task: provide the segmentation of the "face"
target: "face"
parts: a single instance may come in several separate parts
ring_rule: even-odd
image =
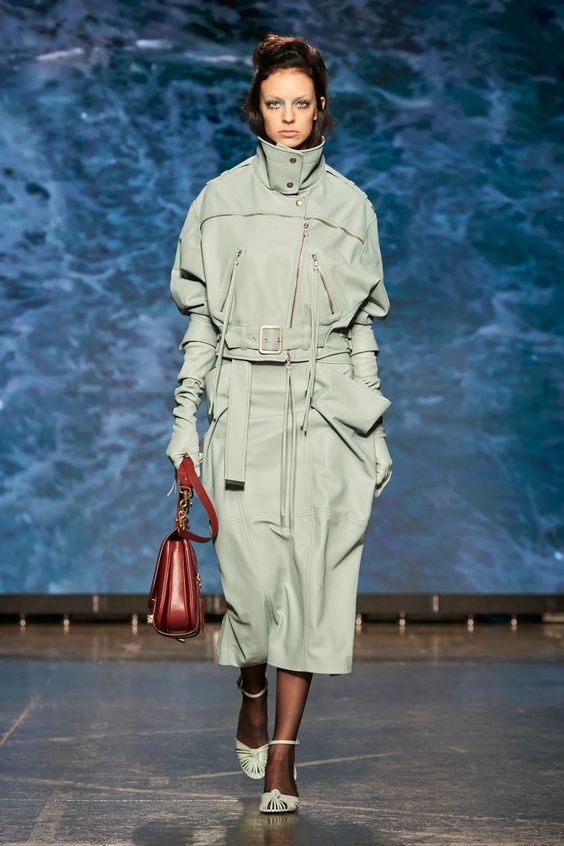
[[[273,143],[281,143],[289,147],[298,148],[306,141],[311,133],[317,114],[317,106],[313,81],[306,73],[295,69],[276,70],[261,83],[260,104],[260,111],[263,117],[266,133]],[[325,105],[325,97],[320,97],[322,109]]]

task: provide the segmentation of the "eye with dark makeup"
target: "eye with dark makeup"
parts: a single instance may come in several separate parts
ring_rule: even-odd
[[[283,101],[275,99],[267,99],[266,104],[267,108],[271,109],[275,109],[278,105],[282,103]],[[311,100],[305,99],[301,99],[296,102],[299,108],[304,110],[308,108],[311,104]]]

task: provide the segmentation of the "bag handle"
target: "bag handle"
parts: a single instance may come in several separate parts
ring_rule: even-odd
[[[177,471],[180,484],[179,502],[176,520],[178,524],[178,533],[183,537],[200,542],[206,542],[215,538],[218,533],[218,518],[215,509],[196,472],[193,460],[187,454],[183,459]],[[187,525],[187,516],[189,507],[188,500],[192,497],[193,493],[186,496],[181,492],[185,489],[196,491],[208,515],[211,531],[210,537],[197,535],[187,528],[181,527],[179,516],[185,516]],[[186,511],[183,510],[182,505],[187,505]]]

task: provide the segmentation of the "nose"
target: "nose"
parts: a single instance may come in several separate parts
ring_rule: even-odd
[[[283,118],[283,122],[286,123],[293,123],[295,119],[292,107],[288,106],[284,111]]]

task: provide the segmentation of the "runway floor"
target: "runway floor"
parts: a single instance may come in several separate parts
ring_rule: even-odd
[[[208,623],[206,635],[182,644],[162,638],[146,625],[74,623],[66,631],[62,625],[31,623],[22,631],[15,624],[0,624],[1,699],[0,704],[0,844],[138,846],[222,846],[226,844],[288,846],[323,844],[397,846],[556,846],[564,843],[564,625],[521,624],[514,630],[505,625],[414,625],[370,624],[357,631],[353,673],[337,678],[315,675],[301,728],[296,758],[301,806],[297,814],[264,816],[257,811],[263,780],[251,781],[239,770],[234,751],[234,735],[241,698],[235,684],[237,669],[217,665],[213,658],[219,623]],[[270,728],[273,724],[275,668],[268,668],[271,687]]]

